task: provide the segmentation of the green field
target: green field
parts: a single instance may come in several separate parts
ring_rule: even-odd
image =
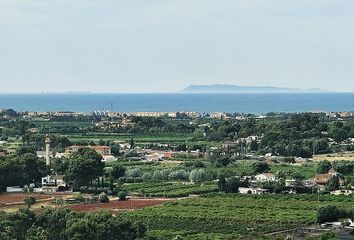
[[[122,217],[132,218],[144,222],[148,227],[148,234],[162,239],[171,239],[177,235],[181,235],[186,239],[255,239],[266,238],[265,234],[293,228],[315,224],[316,220],[316,214],[319,207],[331,204],[344,209],[354,209],[354,199],[351,195],[350,197],[324,195],[320,197],[318,202],[318,195],[261,195],[257,196],[251,195],[227,194],[215,194],[209,196],[194,198],[167,203],[162,206],[158,206],[124,214]]]

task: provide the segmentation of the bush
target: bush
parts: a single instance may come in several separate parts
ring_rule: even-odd
[[[127,198],[127,192],[123,191],[121,191],[118,193],[118,197],[120,201],[125,201]]]
[[[337,206],[329,205],[328,206],[322,207],[318,209],[317,214],[317,222],[320,223],[336,221],[340,218],[350,217],[352,216],[352,212],[341,209],[340,210]]]
[[[142,177],[143,181],[147,181],[152,179],[152,175],[149,173],[144,173]]]
[[[142,173],[141,169],[137,168],[133,168],[135,169],[131,169],[127,171],[126,172],[125,174],[127,178],[134,178],[141,177],[143,173]]]
[[[80,193],[78,196],[77,194],[74,198],[74,201],[80,203],[82,203],[86,201],[87,200],[83,197],[85,196],[82,196]]]
[[[108,203],[109,201],[109,199],[107,195],[105,195],[107,194],[103,192],[99,194],[99,199],[98,197],[99,201],[99,202],[104,203]]]
[[[190,180],[193,182],[197,182],[210,181],[214,180],[214,176],[213,172],[203,169],[194,169],[196,170],[192,170],[190,174]]]
[[[24,199],[25,204],[29,207],[27,208],[32,208],[30,207],[36,203],[36,198],[32,196],[30,196]]]
[[[189,174],[184,170],[178,170],[171,172],[168,176],[169,180],[188,180],[189,176]]]

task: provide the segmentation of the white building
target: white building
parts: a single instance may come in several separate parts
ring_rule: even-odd
[[[164,154],[154,153],[146,155],[145,154],[145,158],[146,160],[151,162],[163,160]]]
[[[257,181],[266,182],[275,181],[276,179],[275,175],[270,173],[261,173],[263,174],[256,175],[255,178]]]
[[[239,193],[244,194],[264,194],[268,192],[269,191],[268,189],[254,188],[249,188],[239,187]]]
[[[106,155],[102,156],[102,162],[110,162],[117,161],[117,158],[115,156],[111,155]]]

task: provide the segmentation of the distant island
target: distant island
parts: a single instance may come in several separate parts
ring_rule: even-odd
[[[268,86],[243,86],[227,84],[216,84],[214,85],[191,85],[181,91],[181,92],[186,93],[309,93],[322,92],[326,92],[325,90],[314,88],[310,89],[288,88]]]

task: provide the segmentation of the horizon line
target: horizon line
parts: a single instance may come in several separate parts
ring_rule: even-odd
[[[234,92],[220,91],[202,92],[204,91],[187,92],[179,91],[171,92],[165,91],[167,92],[101,92],[79,91],[66,91],[60,92],[61,91],[57,92],[0,92],[0,95],[7,95],[14,94],[12,95],[29,94],[47,95],[64,94],[71,95],[80,94],[134,94],[259,94],[311,94],[315,94],[338,93],[354,93],[354,91],[322,91],[318,92],[314,91],[281,91],[277,92],[257,91],[248,91]]]

